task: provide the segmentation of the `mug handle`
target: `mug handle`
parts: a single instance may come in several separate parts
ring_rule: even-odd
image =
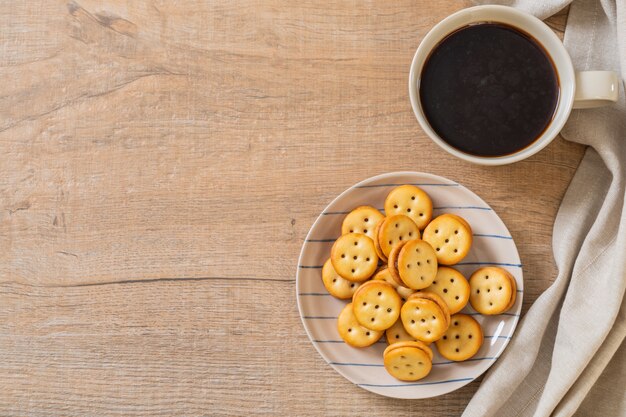
[[[619,93],[619,79],[618,74],[612,71],[583,71],[575,73],[576,90],[574,100],[573,109],[580,109],[600,107],[617,102]]]

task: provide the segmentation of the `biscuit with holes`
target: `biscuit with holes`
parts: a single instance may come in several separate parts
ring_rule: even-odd
[[[397,320],[400,314],[401,302],[400,297],[392,285],[379,280],[370,281],[360,286],[354,294],[352,303],[355,317],[360,324],[369,329],[382,331],[391,327]]]
[[[378,235],[381,226],[384,219],[381,219],[375,227],[374,232],[374,236],[373,238],[376,252],[380,260],[386,263],[387,261],[387,256],[383,253],[381,248],[380,247]]]
[[[451,317],[451,325],[443,336],[435,343],[440,354],[445,358],[454,361],[463,361],[469,359],[477,353],[482,345],[483,341],[483,334],[481,326],[473,317],[463,314],[456,314]]]
[[[516,284],[515,279],[509,272],[502,268],[498,267],[485,267],[479,269],[473,273],[469,280],[470,288],[470,305],[478,312],[487,315],[495,315],[500,314],[508,310],[514,305],[516,298]]]
[[[435,250],[437,257],[438,263],[442,265],[453,265],[459,262],[468,254],[472,244],[472,231],[467,222],[459,216],[448,214],[443,214],[434,219],[426,228],[423,233],[423,240],[427,241]]]
[[[337,329],[340,336],[347,344],[356,347],[365,347],[373,344],[380,339],[383,333],[382,331],[377,331],[366,328],[360,325],[354,316],[352,304],[348,303],[344,308],[339,315],[337,322]]]
[[[332,265],[337,273],[342,277],[353,282],[362,282],[370,278],[375,271],[377,267],[378,260],[372,239],[363,234],[355,233],[350,233],[340,236],[333,245],[331,251],[331,259]]]
[[[397,244],[403,241],[411,240],[420,238],[420,233],[418,227],[412,219],[402,214],[387,217],[383,220],[378,233],[378,239],[380,247],[384,255],[388,257],[393,247]]]
[[[342,224],[341,231],[342,234],[353,233],[361,233],[373,239],[374,237],[374,232],[376,225],[385,217],[382,213],[373,207],[369,206],[360,206],[351,211],[344,219]]]
[[[395,188],[389,193],[385,200],[384,209],[387,215],[403,214],[411,218],[416,224],[420,230],[424,229],[431,220],[433,211],[433,205],[431,200],[427,193],[415,186],[411,185],[404,185]]]
[[[425,342],[433,342],[437,340],[444,334],[448,327],[449,323],[449,318],[438,303],[429,298],[415,296],[421,293],[417,292],[409,297],[402,307],[401,312],[401,317],[405,330],[416,339]]]
[[[445,302],[449,308],[450,314],[454,314],[462,310],[466,305],[469,300],[470,294],[470,286],[466,278],[458,271],[450,267],[440,266],[438,269],[435,280],[426,290],[440,296]]]
[[[437,258],[436,253],[430,244],[422,240],[411,240],[404,245],[399,252],[397,260],[397,269],[399,277],[406,287],[411,288],[416,290],[423,289],[431,285],[435,278],[437,273]]]
[[[324,264],[322,270],[322,280],[325,287],[330,294],[335,297],[341,299],[350,299],[360,284],[358,283],[349,281],[337,274],[332,265],[332,264],[329,258]]]
[[[427,376],[430,372],[432,368],[432,360],[426,351],[417,345],[407,345],[399,346],[401,343],[389,345],[383,354],[384,366],[388,373],[395,378],[404,381],[417,381]],[[412,342],[403,342],[407,344]]]

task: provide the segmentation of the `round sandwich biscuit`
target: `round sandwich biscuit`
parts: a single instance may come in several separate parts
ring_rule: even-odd
[[[438,303],[429,298],[419,297],[415,296],[421,293],[417,292],[409,297],[402,307],[401,312],[401,317],[405,330],[416,339],[425,342],[433,342],[437,340],[444,334],[448,327],[449,323],[449,318]]]
[[[423,240],[427,241],[435,250],[437,257],[438,263],[442,265],[453,265],[459,262],[468,254],[472,244],[472,231],[468,224],[465,220],[458,216],[450,214],[444,214],[435,218],[426,228],[423,233]]]
[[[411,218],[416,224],[420,230],[424,229],[431,220],[433,211],[433,205],[431,200],[427,193],[415,186],[411,185],[404,185],[395,188],[389,193],[385,201],[384,208],[385,212],[389,216],[397,214],[402,214]]]
[[[385,217],[382,213],[373,207],[369,206],[360,206],[351,211],[344,219],[341,229],[341,234],[354,233],[361,233],[373,239],[374,237],[374,232],[376,225]]]
[[[401,242],[420,238],[420,233],[418,227],[412,219],[404,215],[400,214],[386,217],[383,221],[378,232],[378,239],[380,247],[384,255],[388,257],[393,247],[397,244]]]
[[[380,280],[373,280],[361,285],[358,290],[354,293],[352,302],[354,314],[358,322],[365,327],[374,330],[382,331],[391,327],[397,320],[400,314],[401,304],[401,299],[392,285]]]
[[[439,266],[434,282],[425,290],[434,293],[441,297],[449,308],[450,314],[454,314],[462,310],[469,300],[470,294],[470,286],[466,278],[458,271],[450,267]]]
[[[331,249],[331,259],[332,265],[337,273],[344,278],[352,282],[362,282],[370,278],[377,268],[378,260],[372,239],[363,234],[355,233],[349,233],[343,235],[336,240]]]
[[[430,372],[432,368],[432,360],[424,349],[418,345],[409,344],[410,342],[403,342],[408,344],[400,346],[402,343],[390,345],[385,350],[383,354],[384,366],[388,373],[397,379],[404,381],[417,381],[427,376]]]
[[[440,354],[445,358],[454,361],[463,361],[469,359],[477,353],[482,345],[483,341],[483,333],[480,325],[473,317],[463,314],[456,314],[451,317],[451,322],[450,326],[444,335],[435,343]]]
[[[352,304],[348,303],[343,309],[339,315],[337,322],[337,329],[340,336],[347,344],[356,347],[365,347],[373,344],[380,339],[383,333],[382,331],[377,331],[365,328],[359,324],[354,315]]]
[[[422,240],[412,240],[404,244],[399,252],[397,262],[397,269],[401,280],[405,286],[416,290],[423,289],[431,285],[435,278],[437,273],[437,258],[436,253],[430,244]]]
[[[483,267],[474,272],[470,278],[469,282],[470,288],[470,304],[477,312],[487,315],[495,315],[503,313],[512,307],[515,302],[517,289],[515,279],[509,272],[502,268],[498,267]]]
[[[352,282],[345,279],[338,274],[335,271],[329,258],[324,264],[322,270],[322,280],[325,287],[331,295],[339,299],[351,299],[355,291],[360,285],[360,283]]]

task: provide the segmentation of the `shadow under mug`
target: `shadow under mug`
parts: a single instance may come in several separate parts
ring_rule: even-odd
[[[550,27],[537,18],[512,7],[491,5],[486,5],[464,9],[449,16],[433,27],[422,40],[415,54],[411,65],[409,79],[409,94],[413,110],[420,125],[430,138],[444,150],[461,159],[478,164],[487,165],[502,165],[516,162],[529,157],[544,148],[558,135],[568,118],[572,108],[588,108],[604,106],[617,101],[619,92],[619,79],[617,73],[610,71],[593,71],[575,72],[570,57],[563,44]],[[478,156],[465,153],[450,145],[433,130],[423,112],[419,96],[421,75],[423,67],[433,49],[452,32],[471,24],[484,22],[503,23],[517,28],[533,37],[550,55],[559,80],[560,88],[559,99],[551,122],[541,135],[529,146],[511,154],[500,156]]]

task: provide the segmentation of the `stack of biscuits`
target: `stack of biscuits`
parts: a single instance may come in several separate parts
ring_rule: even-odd
[[[476,312],[487,315],[501,314],[513,306],[516,295],[515,279],[508,271],[497,267],[485,267],[474,272],[468,281],[460,272],[451,267],[461,261],[469,252],[472,245],[472,228],[466,220],[454,214],[443,214],[433,219],[433,204],[427,193],[414,185],[402,185],[392,190],[387,196],[384,206],[385,215],[371,206],[357,207],[347,215],[342,224],[342,234],[333,244],[330,257],[325,263],[322,270],[323,283],[330,294],[340,299],[352,299],[338,316],[337,329],[342,339],[351,346],[362,348],[372,345],[385,334],[389,346],[384,351],[384,364],[387,371],[398,380],[415,381],[428,375],[432,366],[433,353],[430,344],[434,343],[441,356],[453,361],[464,361],[476,354],[484,341],[480,324],[471,316],[459,313],[469,301]]]

